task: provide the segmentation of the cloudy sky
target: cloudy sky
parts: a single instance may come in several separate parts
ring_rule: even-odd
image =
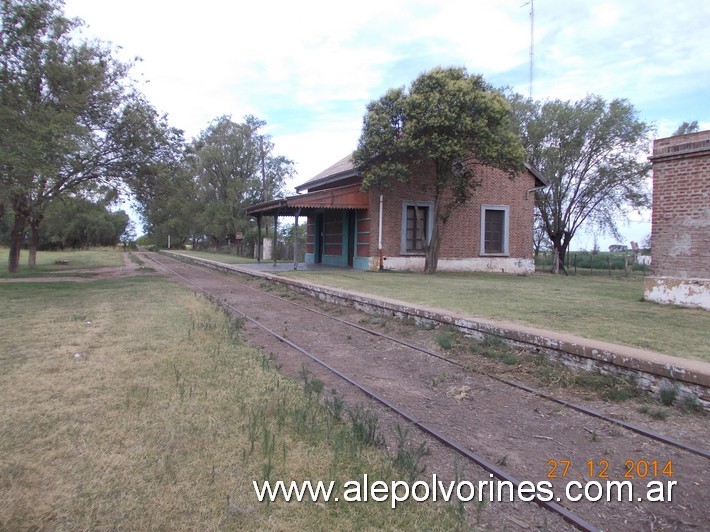
[[[85,37],[96,37],[122,47],[123,57],[142,57],[133,72],[151,103],[190,139],[220,115],[230,115],[237,122],[249,113],[266,121],[278,153],[294,160],[299,175],[292,186],[308,179],[355,149],[367,103],[382,96],[389,88],[408,85],[419,74],[436,66],[464,66],[472,73],[480,73],[495,86],[510,86],[526,96],[529,92],[530,38],[530,5],[523,0],[361,0],[354,2],[311,0],[268,0],[241,2],[218,0],[65,0],[65,13],[86,21]],[[710,129],[710,3],[706,0],[534,0],[534,63],[533,98],[575,100],[591,93],[630,100],[643,120],[656,124],[658,137],[668,136],[683,121],[699,120],[702,129]],[[634,222],[621,233],[649,233],[648,224]]]

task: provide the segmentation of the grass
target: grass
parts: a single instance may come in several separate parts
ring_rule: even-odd
[[[241,323],[228,317],[210,302],[169,281],[150,276],[88,283],[0,283],[0,368],[0,409],[3,413],[0,430],[0,529],[224,529],[228,530],[343,529],[456,529],[463,523],[453,505],[401,503],[394,512],[384,503],[258,503],[251,480],[358,479],[364,474],[387,481],[397,469],[383,449],[358,443],[350,428],[356,419],[377,444],[376,421],[368,410],[347,406],[304,371],[307,387],[276,372],[274,357],[241,344],[238,335]],[[412,471],[417,469],[416,455],[408,466]]]
[[[461,336],[457,328],[448,326],[441,329],[438,333],[436,337],[436,342],[442,349],[447,350],[451,349],[459,338]]]
[[[476,316],[574,334],[579,336],[652,350],[679,357],[710,361],[710,313],[703,310],[661,305],[643,301],[643,276],[570,276],[543,274],[519,276],[484,273],[441,273],[431,276],[416,273],[394,272],[370,272],[349,270],[284,271],[277,274],[328,286],[357,291]]]
[[[550,361],[539,355],[528,354],[523,351],[513,349],[504,343],[500,337],[488,335],[482,341],[471,339],[462,340],[461,349],[455,355],[461,360],[465,360],[470,368],[476,371],[482,370],[490,374],[505,374],[510,370],[504,366],[515,366],[518,376],[526,375],[535,382],[534,387],[545,388],[571,389],[586,396],[613,402],[620,402],[635,398],[641,398],[646,396],[633,380],[611,375],[604,375],[598,372],[580,372],[567,367],[560,363]],[[470,354],[503,364],[497,366],[481,367],[481,364],[471,359]]]
[[[78,269],[90,269],[119,266],[123,263],[121,248],[93,248],[89,250],[41,251],[37,252],[37,263],[34,269],[27,266],[28,250],[22,250],[20,257],[20,271],[14,275],[7,272],[8,266],[9,252],[8,248],[0,248],[0,278],[39,277],[49,274],[61,276],[65,272]],[[60,261],[69,261],[65,264],[56,264]],[[66,273],[66,275],[77,275],[72,273]]]
[[[597,372],[576,372],[557,364],[546,363],[539,359],[533,359],[532,374],[542,383],[563,388],[569,388],[573,387],[580,391],[594,395],[606,401],[619,402],[634,398],[642,397],[644,394],[634,381],[610,375],[604,375]]]
[[[648,415],[652,419],[659,421],[663,421],[667,420],[669,415],[667,410],[659,407],[651,407],[647,405],[644,405],[639,408],[639,412]]]

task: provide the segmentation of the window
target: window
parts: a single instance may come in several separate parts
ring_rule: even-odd
[[[508,206],[482,205],[481,222],[482,233],[481,236],[481,255],[508,255],[508,226],[509,210]]]
[[[402,254],[424,254],[424,238],[427,242],[431,235],[431,231],[433,208],[433,202],[403,202],[402,209]]]

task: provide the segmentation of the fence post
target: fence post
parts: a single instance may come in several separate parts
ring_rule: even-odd
[[[608,275],[611,276],[611,256],[609,255],[607,256],[608,262]]]
[[[577,255],[575,252],[574,259],[574,268],[575,276],[577,273]]]

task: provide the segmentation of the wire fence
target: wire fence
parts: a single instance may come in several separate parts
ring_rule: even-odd
[[[600,252],[596,253],[588,252],[568,252],[565,257],[564,264],[564,271],[570,275],[604,275],[613,276],[623,275],[628,276],[633,275],[644,276],[650,273],[650,264],[647,256],[639,255],[629,252],[624,253]],[[543,252],[538,254],[535,260],[536,272],[551,272],[555,256],[554,252]]]

